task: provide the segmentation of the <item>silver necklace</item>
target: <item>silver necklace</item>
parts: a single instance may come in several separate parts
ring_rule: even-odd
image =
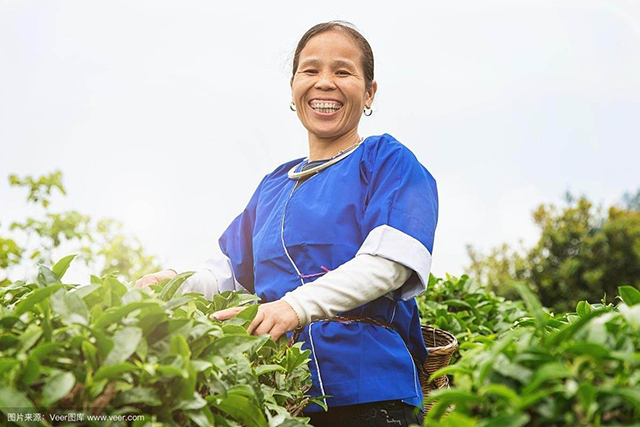
[[[295,170],[308,160],[308,157],[306,158],[300,163],[291,168],[288,173],[288,178],[297,180],[316,173],[338,162],[346,157],[360,145],[363,141],[365,137],[361,137],[358,142],[340,151],[334,156],[325,162],[319,165],[300,172],[295,172]]]

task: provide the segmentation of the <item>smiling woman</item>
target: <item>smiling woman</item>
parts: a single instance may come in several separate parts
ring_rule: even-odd
[[[327,29],[320,27],[310,30],[299,43],[294,60],[294,73],[291,79],[292,101],[300,120],[309,133],[310,155],[308,160],[313,161],[327,157],[338,147],[344,148],[359,140],[358,126],[363,110],[371,106],[377,90],[377,82],[373,81],[373,55],[367,42],[359,33],[355,34],[353,29],[337,25],[332,27],[327,25]]]
[[[368,114],[378,86],[374,79],[372,50],[365,38],[347,22],[336,21],[315,25],[302,37],[295,51],[291,82],[292,108],[308,132],[309,156],[284,163],[263,178],[245,209],[220,236],[218,251],[182,286],[182,292],[201,292],[210,300],[216,292],[242,290],[259,295],[262,303],[248,330],[255,334],[270,334],[274,340],[286,334],[291,342],[299,340],[311,353],[312,396],[323,400],[329,411],[314,403],[304,409],[313,426],[376,426],[421,424],[423,396],[417,376],[427,357],[415,297],[424,292],[428,284],[438,211],[438,197],[435,179],[405,146],[388,134],[360,137],[358,127],[362,114]],[[136,286],[145,286],[176,274],[169,270],[140,278]],[[218,320],[230,319],[244,308],[234,308],[213,313]]]

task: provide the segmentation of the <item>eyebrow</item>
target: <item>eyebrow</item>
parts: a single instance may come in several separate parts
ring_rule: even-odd
[[[312,65],[319,66],[321,63],[321,61],[317,59],[307,59],[302,62],[299,66],[300,67]],[[347,61],[338,59],[338,60],[333,61],[333,64],[337,66],[354,67],[353,63],[351,61]]]

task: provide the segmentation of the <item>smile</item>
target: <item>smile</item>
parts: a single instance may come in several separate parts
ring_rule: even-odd
[[[334,100],[324,100],[314,99],[309,102],[309,106],[315,111],[324,114],[333,114],[339,110],[344,106],[341,102]]]

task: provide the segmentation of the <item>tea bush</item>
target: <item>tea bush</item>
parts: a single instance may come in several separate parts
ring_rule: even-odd
[[[434,391],[426,400],[437,402],[426,418],[424,426],[488,427],[493,426],[640,426],[640,291],[630,286],[619,287],[620,302],[616,305],[603,303],[592,305],[585,301],[578,303],[575,312],[553,315],[543,308],[534,294],[523,284],[516,285],[517,290],[526,305],[526,314],[507,329],[501,308],[491,306],[492,297],[478,295],[470,288],[465,291],[468,281],[448,278],[445,282],[453,288],[439,291],[443,296],[461,287],[460,300],[466,303],[460,312],[449,314],[442,312],[436,319],[439,323],[467,329],[460,347],[461,356],[458,362],[435,373],[431,377],[448,374],[454,377],[455,388]],[[516,313],[507,307],[507,313]],[[475,297],[478,304],[471,304]],[[486,312],[488,318],[481,317]]]
[[[36,282],[15,281],[0,288],[0,407],[6,419],[11,415],[18,425],[53,425],[49,416],[68,412],[84,414],[84,425],[128,425],[122,422],[89,421],[89,414],[137,414],[145,416],[130,425],[243,426],[290,426],[306,425],[307,418],[297,417],[309,402],[323,403],[305,394],[312,385],[307,365],[309,351],[301,351],[301,342],[289,348],[284,337],[275,342],[267,335],[251,336],[245,330],[257,312],[256,296],[229,292],[216,295],[213,301],[206,301],[201,294],[175,292],[192,273],[188,272],[151,287],[151,291],[131,288],[110,275],[101,277],[91,276],[90,284],[82,286],[62,283],[62,279],[74,255],[62,259],[50,269],[40,265]],[[235,318],[222,322],[209,319],[208,314],[221,309],[244,304],[251,304]],[[40,415],[41,422],[33,422]]]
[[[5,420],[11,415],[41,414],[41,421],[14,418],[16,425],[65,425],[51,421],[51,414],[83,413],[82,425],[185,426],[305,426],[309,419],[299,416],[308,403],[324,403],[307,395],[311,382],[307,365],[309,352],[301,350],[301,342],[289,348],[284,337],[275,342],[267,335],[251,336],[245,330],[257,312],[257,296],[224,291],[209,302],[199,293],[182,294],[177,290],[192,273],[186,272],[143,291],[119,282],[114,275],[92,276],[89,285],[63,284],[62,279],[74,256],[62,258],[51,269],[40,265],[36,280],[9,282],[0,287],[0,406]],[[423,323],[452,332],[461,343],[458,358],[434,375],[450,374],[454,387],[433,392],[425,400],[437,402],[424,421],[426,426],[640,426],[640,291],[630,286],[619,287],[619,304],[578,302],[574,312],[555,314],[546,309],[524,284],[516,287],[522,300],[512,301],[502,298],[465,275],[459,278],[448,275],[444,278],[430,277],[429,292],[417,299]],[[249,305],[236,318],[223,322],[208,319],[211,312],[238,305]],[[131,423],[89,420],[89,415],[137,415],[143,417]]]
[[[428,287],[428,291],[417,299],[417,303],[421,318],[423,324],[445,330],[453,334],[461,344],[474,339],[478,336],[486,336],[505,332],[512,328],[515,322],[528,314],[523,301],[512,301],[498,295],[465,274],[459,278],[447,274],[445,278],[438,278],[431,275]],[[452,363],[456,361],[460,354],[456,353],[452,359]]]

